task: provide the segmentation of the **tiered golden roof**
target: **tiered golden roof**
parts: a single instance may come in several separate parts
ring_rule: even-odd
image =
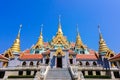
[[[19,53],[21,51],[20,46],[20,34],[22,26],[21,24],[20,27],[17,37],[14,42],[12,46],[6,51],[5,50],[4,56],[8,58],[14,58],[13,52],[14,53]]]
[[[66,38],[63,34],[61,26],[60,20],[59,18],[58,31],[56,35],[53,39],[51,43],[53,45],[60,45],[58,44],[63,45],[64,45],[65,48],[68,48],[69,46],[69,44]]]
[[[99,38],[100,36],[99,45],[99,53],[103,52],[107,52],[109,49],[106,44],[103,38],[100,30],[100,26],[98,26],[99,30]]]
[[[21,51],[20,46],[20,34],[22,26],[21,24],[20,27],[17,38],[16,39],[10,49],[13,51],[11,52],[20,52]]]
[[[86,48],[86,47],[83,43],[80,36],[78,29],[77,30],[77,34],[75,46],[78,48]]]
[[[98,26],[100,39],[99,42],[99,53],[103,53],[102,52],[107,54],[105,54],[106,58],[114,57],[113,56],[115,55],[113,51],[109,49],[102,36],[102,34],[100,30],[100,26]]]
[[[44,44],[42,43],[44,43],[43,40],[42,31],[42,27],[41,30],[39,38],[35,46],[32,47],[35,48],[42,48]]]

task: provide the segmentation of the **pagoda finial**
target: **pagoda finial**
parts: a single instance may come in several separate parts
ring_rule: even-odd
[[[59,24],[61,24],[61,15],[59,15]]]
[[[41,29],[40,36],[42,36],[42,34],[43,24],[41,24]]]
[[[100,28],[100,23],[98,26],[99,36],[100,34],[100,39],[103,39],[102,34]]]
[[[57,35],[62,34],[63,34],[61,26],[61,15],[59,15],[59,19],[58,26],[58,30]]]
[[[83,45],[79,32],[78,25],[78,23],[76,27],[77,27],[77,31],[76,44],[75,43],[76,47],[81,48],[81,47],[84,48],[86,47]]]
[[[77,36],[81,37],[80,36],[78,26],[78,24],[76,25],[77,31]]]
[[[9,48],[13,51],[11,52],[20,52],[21,51],[20,46],[20,34],[22,26],[22,25],[21,23],[19,30],[17,37],[14,42],[11,48]]]

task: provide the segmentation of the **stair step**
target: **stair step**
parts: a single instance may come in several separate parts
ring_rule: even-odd
[[[46,80],[72,80],[71,77],[70,73],[69,72],[68,68],[52,68],[54,69],[50,69],[48,72],[47,77],[46,75]]]

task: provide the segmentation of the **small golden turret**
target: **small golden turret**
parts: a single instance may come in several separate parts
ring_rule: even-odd
[[[100,26],[98,26],[100,39],[99,44],[99,53],[103,52],[107,52],[109,49],[106,44],[103,38],[100,30]]]
[[[85,48],[87,46],[83,45],[83,43],[80,36],[78,29],[78,25],[77,28],[77,33],[76,42],[75,46],[78,48]]]
[[[10,49],[11,49],[12,52],[20,52],[21,51],[20,46],[20,34],[22,26],[21,24],[20,27],[17,37],[14,42]]]
[[[41,30],[39,38],[35,46],[32,47],[35,48],[41,48],[43,45],[43,41],[42,30],[42,26],[44,25],[41,25]]]
[[[98,26],[100,39],[99,44],[99,53],[103,55],[105,54],[105,58],[110,58],[114,56],[116,54],[110,49],[109,49],[102,36],[102,34],[100,30],[100,26]]]

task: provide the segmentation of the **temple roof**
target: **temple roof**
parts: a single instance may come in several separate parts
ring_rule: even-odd
[[[60,20],[59,21],[58,26],[58,30],[56,35],[52,40],[51,42],[52,48],[56,45],[62,45],[66,48],[70,47],[69,46],[69,43],[66,38],[63,34]]]
[[[86,47],[83,43],[81,39],[80,34],[77,28],[77,34],[75,46],[78,48],[86,48]]]
[[[0,61],[7,62],[8,62],[9,59],[0,54]]]
[[[20,55],[19,59],[22,60],[41,60],[43,58],[42,54],[30,54],[30,50],[25,50],[27,51],[22,52]]]
[[[99,53],[106,52],[109,50],[109,49],[104,39],[103,38],[102,34],[100,30],[100,26],[98,24],[99,34]]]
[[[44,57],[40,54],[26,54],[21,56],[18,58],[21,60],[40,60]]]
[[[100,30],[100,26],[98,26],[99,32],[99,38],[100,36],[99,45],[99,53],[103,55],[105,55],[105,57],[109,59],[110,58],[114,56],[116,54],[110,49],[109,49],[105,41],[102,36],[102,34]]]
[[[83,60],[98,60],[98,56],[96,52],[92,50],[91,51],[90,49],[89,54],[78,54],[76,55],[76,59]]]
[[[22,26],[21,24],[20,27],[17,37],[14,42],[10,49],[13,51],[11,52],[20,52],[21,51],[20,46],[20,34]]]
[[[108,60],[112,61],[115,61],[120,60],[120,53],[118,54]]]
[[[42,48],[44,45],[42,33],[42,27],[41,30],[39,38],[36,44],[34,44],[36,45],[32,47],[34,48]]]

